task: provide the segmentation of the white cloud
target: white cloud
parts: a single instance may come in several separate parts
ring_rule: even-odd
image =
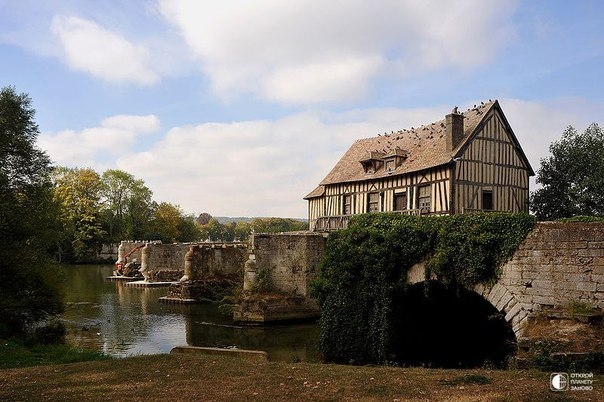
[[[156,71],[150,66],[150,58],[149,51],[143,46],[132,43],[123,37],[100,26],[93,21],[71,16],[54,16],[51,27],[52,31],[60,40],[67,63],[73,69],[85,72],[109,82],[116,83],[133,83],[141,85],[151,85],[157,83],[160,78]]]
[[[79,131],[71,130],[66,130],[56,133],[44,133],[38,137],[38,145],[49,154],[54,163],[63,166],[86,166],[103,169],[112,164],[111,160],[133,151],[132,148],[144,135],[156,132],[159,128],[159,121],[155,115],[140,116],[124,115],[117,115],[103,120],[98,127],[87,128]]]
[[[155,199],[180,204],[185,210],[196,214],[206,211],[214,215],[281,216],[305,217],[307,205],[302,198],[316,187],[354,140],[383,132],[441,118],[449,107],[430,109],[402,110],[398,109],[354,111],[339,115],[321,115],[311,112],[292,115],[275,121],[260,120],[229,123],[212,123],[171,128],[161,140],[144,152],[124,156],[117,161],[117,167],[143,179],[154,192]]]
[[[201,2],[194,0],[159,0],[159,8],[164,17],[177,28],[207,74],[216,93],[223,97],[236,96],[243,92],[252,92],[266,99],[287,103],[305,103],[354,100],[365,94],[373,81],[384,74],[394,79],[446,67],[470,69],[488,62],[505,41],[514,36],[509,20],[517,2],[483,1],[468,0],[456,2],[401,0],[385,0],[369,2],[361,0],[334,1],[298,0],[283,1],[271,0],[216,2]]]
[[[105,119],[99,126],[79,131],[64,131],[54,135],[41,135],[40,144],[58,164],[69,166],[90,166],[90,161],[97,161],[91,166],[100,172],[109,168],[122,169],[143,180],[153,192],[156,200],[179,204],[186,212],[198,214],[205,211],[214,215],[247,216],[277,216],[306,217],[307,203],[302,198],[316,187],[355,140],[393,130],[414,127],[441,119],[451,110],[451,105],[439,105],[431,108],[405,109],[362,109],[336,113],[310,112],[295,114],[275,120],[256,120],[228,123],[208,123],[174,127],[159,135],[159,122],[155,116],[115,116]],[[558,139],[569,124],[581,131],[604,114],[604,105],[575,98],[560,98],[544,101],[530,101],[515,99],[500,99],[500,104],[534,169],[539,169],[539,159],[548,155],[548,144]],[[153,133],[161,138],[148,146],[145,135]]]
[[[549,156],[549,145],[553,142],[559,140],[564,130],[570,125],[582,132],[592,123],[596,122],[602,125],[604,121],[600,119],[604,114],[604,104],[590,101],[583,98],[556,98],[540,101],[529,101],[517,99],[501,99],[500,103],[534,170],[538,170],[540,166],[540,159]]]

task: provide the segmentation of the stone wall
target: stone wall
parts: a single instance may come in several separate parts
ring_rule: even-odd
[[[309,282],[318,275],[318,270],[325,250],[326,240],[326,235],[312,232],[297,232],[293,233],[265,234],[253,234],[251,241],[251,252],[255,258],[257,275],[264,271],[267,272],[271,289],[278,292],[307,297],[309,293]]]
[[[185,274],[188,280],[192,280],[199,279],[210,276],[229,276],[236,275],[242,278],[244,265],[247,258],[247,245],[244,243],[214,243],[210,244],[204,243],[194,245],[190,245],[188,253],[186,255],[187,260],[190,261],[190,267],[185,266]]]
[[[567,308],[571,302],[580,302],[604,310],[604,223],[573,223],[541,222],[531,231],[510,260],[502,268],[499,280],[491,286],[479,285],[474,289],[505,315],[517,336],[521,335],[528,318],[535,312],[546,309]],[[413,266],[408,272],[408,283],[415,283],[423,281],[425,277],[425,263],[420,263]]]
[[[318,275],[319,269],[325,250],[327,235],[314,232],[293,232],[274,234],[253,234],[250,240],[249,253],[249,259],[245,264],[244,291],[238,303],[233,312],[233,319],[237,322],[251,322],[262,323],[286,320],[293,320],[314,318],[318,317],[320,310],[317,301],[309,297],[309,284]]]
[[[121,241],[118,261],[125,263],[136,259],[138,263],[143,264],[146,270],[153,273],[154,279],[166,276],[162,274],[170,273],[170,280],[177,280],[185,273],[185,257],[191,248],[191,267],[194,278],[210,274],[233,274],[237,272],[242,272],[246,256],[246,245],[242,243],[185,243],[163,244],[159,242],[129,241]],[[135,248],[139,248],[127,257],[127,261],[123,261],[125,255]],[[143,259],[143,250],[146,255]]]
[[[506,320],[511,323],[517,334],[530,315],[538,310],[556,308],[566,308],[571,302],[581,302],[597,308],[604,308],[604,223],[569,223],[543,222],[537,224],[517,250],[512,259],[503,266],[499,281],[493,287],[477,289],[497,308],[506,314]]]

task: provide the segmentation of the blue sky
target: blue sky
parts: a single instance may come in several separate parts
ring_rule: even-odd
[[[384,0],[365,1],[271,0],[240,1],[164,0],[94,1],[78,0],[0,0],[0,86],[12,85],[32,97],[41,133],[38,143],[59,166],[93,167],[98,173],[110,168],[122,169],[145,181],[157,200],[179,204],[186,213],[239,216],[273,216],[306,217],[307,204],[302,198],[318,184],[354,140],[439,120],[455,106],[464,109],[487,99],[498,99],[535,170],[539,169],[539,159],[548,156],[548,147],[570,124],[581,131],[593,122],[604,124],[603,72],[604,58],[604,2],[580,0],[505,1],[483,0],[438,1]]]

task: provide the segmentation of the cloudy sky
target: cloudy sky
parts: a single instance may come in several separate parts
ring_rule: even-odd
[[[430,0],[253,0],[103,0],[0,0],[0,86],[12,85],[32,97],[41,133],[38,143],[58,165],[95,168],[99,173],[110,168],[122,169],[145,181],[157,200],[178,204],[188,213],[208,212],[213,215],[306,217],[305,195],[317,185],[354,140],[439,120],[456,105],[463,110],[483,100],[498,99],[535,170],[550,146],[570,124],[582,132],[592,121],[604,125],[604,23],[604,2],[597,0],[466,0],[452,1]]]

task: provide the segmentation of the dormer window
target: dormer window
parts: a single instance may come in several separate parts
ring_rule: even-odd
[[[403,161],[408,157],[408,153],[404,150],[399,148],[395,148],[388,153],[384,156],[385,168],[386,172],[391,172],[395,170],[402,165]]]
[[[374,151],[370,151],[368,156],[369,157],[360,161],[364,169],[365,174],[373,174],[379,170],[382,166],[384,162],[383,160],[384,154],[380,152]]]

